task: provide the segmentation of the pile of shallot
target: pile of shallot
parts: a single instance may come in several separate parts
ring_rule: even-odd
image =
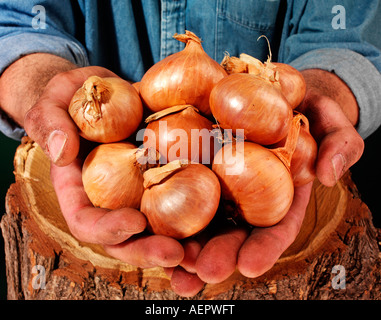
[[[271,62],[271,54],[265,63],[246,54],[235,57],[226,56],[220,64],[208,56],[202,48],[201,40],[191,31],[181,35],[176,34],[174,38],[185,43],[185,48],[155,64],[146,72],[140,82],[132,84],[120,78],[89,77],[73,97],[68,110],[83,138],[97,143],[95,148],[88,154],[83,164],[82,175],[84,189],[94,206],[111,209],[129,207],[139,209],[147,217],[147,232],[182,239],[193,236],[206,228],[215,219],[221,219],[217,211],[229,212],[228,219],[251,226],[264,227],[278,223],[288,211],[293,200],[294,188],[312,181],[316,175],[314,170],[317,146],[309,131],[308,118],[295,110],[304,98],[306,88],[303,75],[287,64]],[[229,210],[224,209],[228,202]],[[148,112],[148,118],[142,118]]]

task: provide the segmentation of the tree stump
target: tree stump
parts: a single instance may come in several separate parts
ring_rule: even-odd
[[[5,241],[8,299],[174,299],[182,299],[170,289],[170,281],[161,268],[140,269],[117,260],[107,255],[100,246],[78,242],[70,233],[61,213],[49,175],[49,161],[39,146],[29,139],[24,139],[16,153],[14,162],[16,182],[9,189],[6,199],[6,212],[1,221],[2,233]],[[371,212],[361,200],[354,184],[348,174],[332,188],[328,188],[315,181],[310,201],[300,234],[271,270],[258,278],[252,279],[244,277],[237,272],[221,284],[207,284],[194,299],[381,299],[381,274],[380,231],[373,226]]]

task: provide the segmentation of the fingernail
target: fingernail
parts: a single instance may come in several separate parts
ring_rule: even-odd
[[[333,167],[333,171],[336,182],[341,178],[345,165],[345,159],[342,154],[336,154],[336,155],[332,157],[331,162]]]
[[[47,146],[48,152],[52,161],[55,163],[61,158],[63,150],[67,140],[67,135],[63,132],[60,130],[54,130],[50,135],[48,139]]]

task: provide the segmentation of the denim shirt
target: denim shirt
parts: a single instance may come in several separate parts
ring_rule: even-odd
[[[184,44],[174,39],[173,34],[191,30],[202,39],[204,48],[208,55],[220,63],[226,51],[233,57],[243,52],[264,61],[270,53],[265,39],[256,40],[263,34],[270,40],[273,60],[288,63],[299,69],[318,68],[334,72],[346,82],[356,97],[360,110],[360,119],[357,129],[364,139],[375,131],[381,123],[381,51],[369,42],[368,32],[378,32],[379,24],[375,20],[379,0],[367,0],[366,4],[350,0],[342,0],[339,7],[335,1],[305,0],[155,0],[142,0],[138,1],[118,0],[100,1],[94,0],[62,1],[50,0],[5,0],[0,2],[0,74],[13,62],[25,55],[37,52],[51,53],[66,58],[79,66],[98,65],[108,68],[123,78],[138,82],[149,67],[169,55],[184,49]],[[16,139],[20,138],[24,133],[23,129],[18,127],[2,112],[0,116],[0,130],[5,134]]]

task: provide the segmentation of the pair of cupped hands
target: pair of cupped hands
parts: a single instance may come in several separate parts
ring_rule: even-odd
[[[78,130],[67,111],[72,96],[89,76],[96,75],[103,77],[116,75],[107,69],[99,67],[83,67],[59,73],[49,81],[36,104],[25,114],[24,127],[28,135],[42,147],[51,160],[51,179],[64,217],[74,237],[82,241],[102,245],[108,254],[129,264],[143,268],[162,266],[171,279],[172,290],[182,296],[194,296],[202,289],[205,283],[221,283],[237,270],[243,275],[249,277],[258,277],[270,269],[299,233],[311,193],[312,183],[295,188],[294,200],[289,211],[282,221],[272,227],[247,229],[239,227],[227,228],[212,236],[205,233],[198,238],[179,241],[165,236],[142,234],[146,227],[147,222],[143,214],[136,210],[125,208],[114,210],[95,208],[89,200],[83,188],[81,173],[83,159],[79,156],[81,148]],[[311,132],[319,146],[318,158],[316,162],[316,174],[321,183],[327,186],[333,186],[340,178],[360,157],[364,148],[364,142],[355,129],[358,118],[358,109],[355,98],[347,86],[335,75],[319,69],[310,69],[302,72],[307,84],[307,92],[304,100],[298,109],[309,118]]]

